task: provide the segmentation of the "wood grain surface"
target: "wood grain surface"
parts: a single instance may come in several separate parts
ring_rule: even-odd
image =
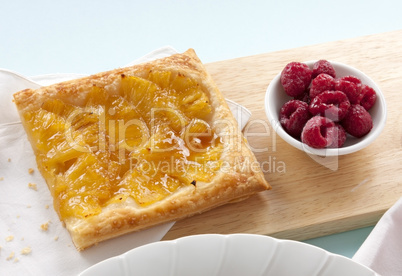
[[[207,64],[208,69],[224,96],[245,106],[252,111],[252,117],[246,129],[249,142],[265,173],[266,178],[273,189],[251,197],[244,201],[223,206],[199,215],[178,221],[163,239],[168,240],[194,234],[215,233],[225,234],[238,233],[251,233],[268,235],[279,238],[302,240],[354,229],[374,225],[387,209],[393,205],[402,195],[402,120],[401,116],[402,104],[402,30],[391,32],[263,54]],[[265,91],[270,82],[283,68],[288,62],[313,60],[326,59],[351,65],[363,71],[377,83],[385,95],[388,112],[387,123],[380,137],[366,148],[358,152],[330,160],[330,165],[322,165],[326,160],[314,160],[305,153],[292,147],[276,135],[265,114],[264,105]]]

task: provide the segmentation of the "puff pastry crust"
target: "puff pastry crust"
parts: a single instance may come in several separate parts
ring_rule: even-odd
[[[53,197],[55,209],[68,230],[77,249],[81,250],[108,239],[166,222],[184,218],[230,202],[244,199],[256,193],[270,188],[256,160],[218,88],[193,50],[189,49],[184,53],[129,67],[121,68],[33,90],[27,89],[14,94],[14,100],[23,124],[37,159],[38,167],[48,185]],[[173,152],[168,152],[160,158],[177,163],[174,158],[182,159],[188,165],[201,166],[187,159],[194,153],[188,151],[189,145],[182,143],[191,141],[183,138],[184,129],[194,122],[202,122],[196,129],[200,133],[200,126],[204,128],[201,136],[191,135],[195,153],[199,157],[203,166],[207,166],[207,172],[201,172],[199,179],[194,169],[189,176],[184,172],[179,176],[167,173],[161,174],[159,167],[153,174],[161,176],[158,181],[136,169],[135,178],[131,167],[122,171],[120,162],[127,162],[128,158],[146,154],[151,150],[152,130],[146,135],[141,137],[140,142],[124,149],[125,154],[121,160],[107,160],[106,174],[92,181],[90,171],[95,179],[101,169],[91,171],[91,166],[87,166],[84,177],[75,177],[74,181],[69,178],[80,170],[77,160],[82,160],[84,154],[96,160],[101,150],[99,145],[94,149],[82,143],[72,151],[65,148],[65,139],[57,142],[56,134],[48,137],[55,127],[66,132],[66,126],[50,116],[64,114],[65,118],[71,108],[86,108],[89,102],[94,104],[100,97],[107,97],[116,102],[123,93],[133,110],[144,104],[154,105],[161,101],[164,106],[175,109],[168,101],[175,102],[179,108],[186,106],[177,116],[183,129],[174,131],[175,135],[170,136]],[[155,81],[154,71],[160,73],[164,80],[159,79],[159,87],[171,87],[171,83],[178,86],[163,94],[150,100],[144,96],[135,98],[137,89],[142,89],[144,83],[151,87]],[[106,121],[99,122],[86,121],[69,133],[73,140],[79,139],[79,131],[83,131],[92,124],[99,128],[101,123],[105,124],[115,110],[106,110]],[[169,125],[173,119],[165,114],[158,119],[144,119],[145,114],[138,113],[137,122],[144,125],[155,124]],[[103,148],[104,151],[116,150],[116,145],[121,145],[121,141],[114,137],[109,137],[108,146]],[[100,109],[78,113],[85,121]],[[191,88],[185,97],[178,100],[180,86],[184,89]],[[141,189],[135,186],[140,177],[148,177],[142,183]],[[94,200],[96,207],[92,211],[87,208]],[[157,93],[149,87],[144,93]],[[165,128],[158,133],[162,135],[170,128]],[[52,139],[56,139],[56,144],[47,145]],[[80,186],[69,192],[69,186]],[[148,198],[145,203],[140,200],[142,196]],[[169,188],[161,187],[169,181]],[[100,144],[99,130],[96,142]],[[106,185],[109,192],[103,195]],[[92,141],[90,136],[82,141]],[[161,143],[168,143],[165,136]],[[51,124],[40,120],[52,120]],[[153,183],[151,188],[144,182]],[[72,127],[73,118],[67,126]],[[197,153],[197,148],[202,148],[201,153]],[[128,87],[131,83],[135,83],[135,87]],[[81,190],[86,196],[79,195]],[[91,183],[97,183],[91,189]],[[111,139],[115,142],[112,148]],[[129,126],[124,125],[127,132]],[[121,133],[113,132],[113,136]],[[119,169],[116,174],[114,167]],[[129,193],[127,187],[132,187]],[[216,166],[211,165],[213,160]]]

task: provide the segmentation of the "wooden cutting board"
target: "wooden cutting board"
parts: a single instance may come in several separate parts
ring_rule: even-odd
[[[402,195],[402,30],[391,32],[252,56],[212,63],[206,65],[224,96],[247,107],[253,114],[246,132],[253,134],[247,138],[265,172],[265,176],[273,189],[254,196],[244,201],[223,206],[199,215],[177,222],[165,236],[164,241],[189,235],[211,233],[229,234],[234,233],[249,233],[269,235],[278,238],[302,240],[354,229],[374,225],[388,208],[392,206]],[[322,165],[324,161],[313,160],[305,153],[292,147],[276,135],[265,114],[264,105],[265,91],[271,80],[291,61],[304,61],[326,59],[351,65],[363,71],[377,83],[385,95],[388,112],[387,124],[379,138],[366,148],[356,153],[334,159],[328,165]]]

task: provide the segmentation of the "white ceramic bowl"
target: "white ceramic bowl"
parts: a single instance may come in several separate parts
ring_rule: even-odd
[[[336,156],[349,154],[360,150],[366,147],[376,139],[382,131],[385,125],[387,114],[386,102],[382,92],[376,83],[369,77],[358,69],[352,67],[338,62],[330,61],[335,69],[338,78],[343,76],[352,75],[359,78],[362,82],[362,83],[370,86],[377,92],[377,99],[375,104],[369,111],[373,120],[373,128],[368,134],[361,138],[356,138],[348,135],[345,144],[340,148],[332,148],[316,149],[310,147],[286,133],[279,121],[279,112],[284,103],[292,98],[285,93],[280,81],[281,72],[272,80],[267,89],[265,97],[265,111],[270,123],[279,136],[291,145],[309,154],[324,156]],[[309,61],[305,63],[311,68],[316,61]]]
[[[288,275],[309,276],[325,275],[329,276],[342,275],[365,276],[378,276],[374,271],[352,260],[342,256],[333,254],[322,249],[305,243],[288,240],[281,240],[266,236],[249,234],[237,234],[227,235],[205,234],[185,237],[170,241],[162,241],[153,243],[136,248],[122,255],[105,260],[89,268],[80,274],[80,276],[100,276],[107,275],[122,276],[137,275],[158,276],[163,275],[190,276],[262,276],[267,275],[282,276]]]

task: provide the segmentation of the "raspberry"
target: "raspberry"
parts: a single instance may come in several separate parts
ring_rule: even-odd
[[[310,83],[311,79],[312,71],[306,64],[298,62],[292,62],[287,64],[281,73],[280,81],[285,91],[289,96],[294,97],[300,96],[306,90]]]
[[[304,126],[310,117],[308,110],[308,104],[302,101],[298,100],[290,100],[283,105],[280,111],[280,122],[283,127],[287,133],[296,138],[300,138],[301,133]]]
[[[347,81],[354,83],[358,86],[362,85],[361,84],[361,80],[358,78],[352,75],[349,75],[342,77],[338,80]]]
[[[374,104],[375,104],[377,95],[376,94],[375,90],[371,87],[363,84],[361,88],[360,96],[360,100],[359,101],[361,106],[362,106],[367,110],[371,109]]]
[[[334,78],[336,77],[336,73],[334,68],[330,62],[326,60],[320,60],[316,62],[315,62],[313,66],[312,73],[312,78],[314,78],[318,76],[319,74],[324,73],[329,75],[333,77]]]
[[[351,106],[347,114],[341,123],[345,130],[350,134],[358,138],[362,137],[368,133],[372,129],[373,125],[371,116],[365,108],[360,105],[356,104]]]
[[[349,80],[351,78],[347,77],[349,78],[341,78],[335,81],[335,90],[338,90],[344,92],[348,98],[351,104],[356,104],[359,102],[360,88],[360,84],[358,84]]]
[[[346,115],[350,107],[350,103],[347,97],[343,92],[339,91],[325,91],[315,97],[311,102],[309,106],[309,110],[312,115],[319,115],[324,116],[330,119],[335,122],[342,120]]]
[[[333,132],[330,134],[333,138],[332,137],[333,141],[328,147],[333,148],[339,148],[343,146],[347,138],[345,129],[339,124],[337,123],[335,123],[335,127],[330,129]]]
[[[333,136],[335,124],[334,122],[327,118],[319,116],[315,116],[308,120],[302,131],[301,138],[302,142],[313,148],[324,148],[332,144],[333,144]]]
[[[334,90],[335,84],[335,79],[330,75],[323,73],[322,73],[312,80],[310,90],[310,98],[312,99],[322,92],[326,91],[327,90]]]

